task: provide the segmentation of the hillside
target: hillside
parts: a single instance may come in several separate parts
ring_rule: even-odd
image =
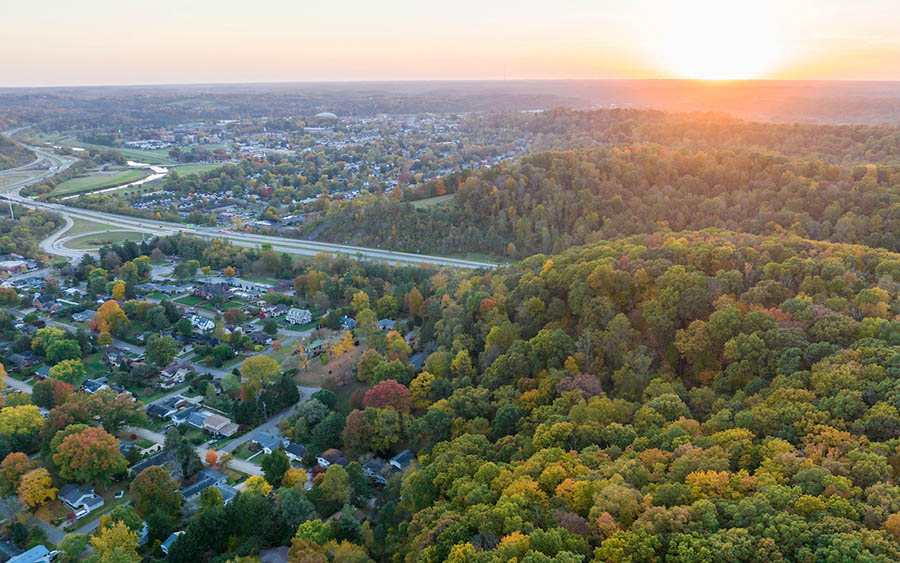
[[[33,152],[23,147],[14,141],[0,135],[0,170],[14,168],[28,163],[34,160],[35,156]]]

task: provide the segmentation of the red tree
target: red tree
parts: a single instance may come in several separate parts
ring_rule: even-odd
[[[385,408],[389,407],[399,412],[409,412],[411,403],[411,395],[409,389],[405,386],[392,379],[390,379],[377,383],[373,388],[366,392],[363,402],[365,407]]]

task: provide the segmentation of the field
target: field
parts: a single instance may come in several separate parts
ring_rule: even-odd
[[[114,173],[99,173],[71,179],[64,182],[56,186],[49,195],[51,196],[59,196],[89,191],[116,186],[136,181],[146,177],[151,173],[147,170],[139,169],[141,170],[128,170],[118,171]]]
[[[75,219],[72,228],[65,232],[63,236],[76,236],[89,233],[99,232],[116,228],[105,224],[81,219]]]
[[[105,233],[90,234],[78,237],[70,240],[65,243],[66,247],[74,249],[87,249],[98,248],[108,244],[126,242],[128,241],[139,242],[149,237],[149,235],[127,231],[112,232]]]
[[[55,135],[40,139],[59,145],[83,148],[93,148],[99,150],[115,150],[130,160],[152,164],[175,164],[174,160],[167,156],[169,149],[159,149],[151,151],[147,151],[91,144],[79,141],[73,137],[66,136]]]
[[[413,201],[411,203],[413,207],[418,208],[431,206],[449,201],[454,198],[454,194],[448,194],[440,196]]]
[[[193,174],[197,174],[198,175],[223,166],[220,164],[185,164],[175,166],[174,169],[180,176],[185,176]]]

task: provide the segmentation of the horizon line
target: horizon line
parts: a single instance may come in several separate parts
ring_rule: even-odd
[[[615,78],[423,78],[346,79],[308,80],[257,81],[185,82],[113,83],[60,84],[48,85],[0,85],[0,90],[78,89],[87,88],[143,88],[189,86],[239,86],[361,84],[446,83],[501,83],[602,82],[679,82],[722,86],[752,83],[836,83],[900,84],[900,79],[801,78],[796,79],[778,78],[757,78],[714,80],[708,79],[660,77],[626,78]]]

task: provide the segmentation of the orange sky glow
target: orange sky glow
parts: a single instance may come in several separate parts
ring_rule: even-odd
[[[84,0],[80,2],[16,2],[4,7],[6,56],[0,59],[0,86],[350,80],[628,78],[900,80],[900,2],[884,0],[851,3],[834,0],[762,0],[756,3],[706,0],[665,1],[657,0],[471,1],[441,3],[400,0],[308,2],[273,0],[251,3],[228,0],[161,0],[143,3],[108,0]]]

